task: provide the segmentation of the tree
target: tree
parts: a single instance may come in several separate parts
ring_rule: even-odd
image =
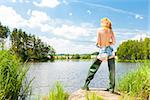
[[[12,33],[11,35],[12,45],[12,49],[17,55],[21,56],[21,57],[24,61],[28,60],[33,61],[44,61],[48,60],[48,55],[51,54],[49,55],[54,56],[55,52],[55,51],[51,46],[44,43],[37,37],[35,37],[35,35],[28,34],[25,32],[23,32],[20,28],[19,30],[15,28]]]
[[[0,38],[1,46],[2,50],[4,50],[5,40],[8,36],[10,31],[9,31],[8,27],[4,26],[1,25],[1,22],[0,25]]]
[[[78,54],[76,54],[72,56],[72,59],[80,59],[80,55]]]
[[[139,40],[141,41],[135,40],[130,40],[126,41],[119,45],[119,47],[117,49],[117,53],[116,53],[119,60],[123,61],[126,60],[141,60],[150,59],[150,38],[146,38],[143,40]]]
[[[20,29],[14,28],[12,32],[10,34],[9,28],[5,26],[2,26],[0,22],[0,42],[2,46],[2,51],[4,48],[4,42],[5,44],[4,40],[10,35],[11,41],[11,51],[16,54],[20,57],[21,57],[23,61],[29,60],[30,61],[44,61],[48,60],[48,55],[54,56],[56,52],[55,52],[54,48],[53,48],[49,45],[41,41],[41,39],[40,39],[34,35],[30,34],[27,33],[22,31],[22,29]]]

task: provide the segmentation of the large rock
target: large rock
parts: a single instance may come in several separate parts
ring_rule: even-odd
[[[87,97],[87,93],[88,95],[88,96],[93,94],[101,98],[103,99],[101,100],[119,100],[120,96],[119,93],[114,92],[116,93],[112,93],[108,91],[104,91],[105,89],[100,88],[102,89],[93,88],[91,89],[89,90],[91,91],[88,91],[80,89],[76,91],[69,96],[69,100],[88,100],[86,99]]]

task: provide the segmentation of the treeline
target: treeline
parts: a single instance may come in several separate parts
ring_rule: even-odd
[[[133,60],[131,61],[140,60],[150,60],[150,38],[146,38],[143,40],[141,39],[140,41],[136,40],[130,40],[123,42],[117,49],[117,53],[116,51],[117,56],[120,61],[126,61]]]
[[[9,28],[0,24],[0,38],[1,42],[0,40],[2,50],[4,50],[5,39],[9,36],[10,36],[11,42],[11,46],[10,50],[14,53],[21,57],[23,61],[47,61],[49,59],[48,57],[49,55],[52,60],[54,53],[55,55],[55,50],[49,45],[48,45],[41,41],[41,39],[40,39],[34,35],[29,34],[25,32],[20,29],[14,28],[12,32],[10,32]]]
[[[96,57],[98,54],[98,52],[95,52],[91,54],[56,54],[54,58],[57,59],[89,59],[96,58]]]

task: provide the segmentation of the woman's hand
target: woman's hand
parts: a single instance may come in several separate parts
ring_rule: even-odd
[[[101,48],[100,44],[99,46],[97,42],[96,45],[98,48]]]
[[[98,47],[99,47],[97,42],[96,45]]]

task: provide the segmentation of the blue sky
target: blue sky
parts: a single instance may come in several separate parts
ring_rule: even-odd
[[[42,41],[53,46],[57,53],[91,53],[99,50],[95,47],[96,36],[96,32],[100,25],[100,19],[104,17],[108,17],[112,21],[113,29],[114,30],[117,42],[114,48],[116,49],[121,42],[130,39],[138,39],[146,37],[150,37],[150,12],[150,0],[0,0],[0,22],[4,25],[8,25],[12,30],[14,27],[21,28],[28,33],[34,34],[42,39]]]

